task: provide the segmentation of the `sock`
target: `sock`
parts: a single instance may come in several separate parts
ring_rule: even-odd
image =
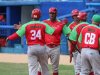
[[[58,75],[58,72],[54,73],[52,74],[54,75]]]
[[[42,72],[38,71],[38,75],[41,75],[41,73]]]
[[[90,72],[89,75],[94,75],[94,73],[92,72]]]

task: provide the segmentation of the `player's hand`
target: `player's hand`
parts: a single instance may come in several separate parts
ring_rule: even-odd
[[[68,21],[66,18],[62,20],[61,21],[65,26],[68,22]]]
[[[8,46],[8,42],[9,40],[10,39],[6,38],[6,42],[5,46]]]
[[[70,54],[70,64],[72,61],[73,54]]]
[[[14,29],[19,29],[21,27],[21,23],[19,21],[19,24],[14,24]]]
[[[6,38],[6,43],[8,40],[8,38]]]

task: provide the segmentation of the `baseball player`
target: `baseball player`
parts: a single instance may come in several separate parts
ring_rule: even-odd
[[[70,34],[74,27],[80,23],[79,19],[77,17],[78,13],[79,15],[79,10],[75,9],[73,10],[72,10],[71,14],[74,21],[68,26],[66,30],[67,32],[68,38]],[[73,46],[69,40],[68,39],[68,44],[70,55],[70,63],[72,61],[72,57],[73,55],[74,65],[74,69],[75,67],[76,60],[77,52],[78,51],[74,51],[72,55],[72,50],[75,50]],[[76,74],[76,70],[75,68],[75,72]]]
[[[88,22],[86,22],[86,19],[87,19],[87,13],[86,12],[79,12],[78,16],[77,16],[80,21],[80,22],[77,26],[74,27],[74,28],[70,34],[69,38],[72,42],[75,42],[73,44],[74,47],[76,45],[78,50],[78,54],[76,59],[76,71],[77,73],[76,74],[79,75],[81,71],[81,56],[79,52],[80,52],[80,44],[78,43],[78,38],[83,27],[84,28],[85,26],[89,25],[89,23]],[[93,72],[90,72],[90,74],[89,75],[94,75]],[[76,44],[77,44],[77,45]]]
[[[28,58],[28,63],[29,71],[29,75],[37,75],[38,70],[38,66],[40,63],[42,70],[42,75],[49,75],[48,64],[48,56],[46,51],[45,42],[45,38],[44,40],[45,36],[45,32],[51,35],[51,33],[52,35],[55,29],[52,28],[45,23],[44,23],[40,21],[39,22],[40,15],[41,17],[41,13],[40,9],[35,8],[37,9],[32,10],[32,12],[31,16],[33,20],[29,22],[22,25],[18,31],[11,35],[7,37],[7,40],[14,40],[18,38],[18,37],[22,37],[24,34],[26,37],[26,39],[28,47],[28,52],[27,50]]]
[[[79,12],[78,17],[77,15],[78,19],[82,22],[80,23],[76,26],[74,28],[70,34],[69,38],[73,44],[73,46],[77,47],[75,46],[77,46],[78,50],[79,51],[77,56],[76,59],[76,66],[75,67],[76,71],[76,75],[79,75],[81,71],[81,62],[80,49],[80,44],[78,42],[78,38],[82,29],[83,28],[88,25],[90,24],[86,22],[87,17],[87,13],[85,12]]]
[[[100,37],[100,28],[98,27],[100,23],[100,15],[97,15],[97,14],[93,16],[92,19],[92,24],[84,27],[82,30],[78,39],[79,43],[81,43],[81,48],[82,46],[81,53],[81,63],[82,61],[81,65],[82,63],[81,67],[81,71],[80,75],[89,75],[89,74],[91,70],[92,69],[94,73],[94,75],[100,75],[100,71],[99,73],[100,67],[100,52],[99,54],[100,50],[99,52],[100,39],[99,41]]]
[[[62,32],[66,33],[66,28],[67,28],[65,24],[65,26],[61,23],[63,22],[60,22],[57,18],[56,20],[57,13],[57,9],[55,7],[51,7],[49,10],[49,13],[50,19],[44,20],[44,22],[48,24],[50,26],[55,29],[55,33],[54,31],[53,35],[45,34],[46,50],[47,48],[48,55],[48,59],[49,57],[52,65],[53,72],[53,75],[58,75],[58,70],[60,55],[60,39]]]
[[[72,9],[71,15],[74,21],[71,23],[70,24],[67,28],[67,35],[71,34],[70,33],[77,24],[79,24],[80,21],[78,20],[77,16],[79,12],[79,10],[78,9],[74,9],[73,11]]]

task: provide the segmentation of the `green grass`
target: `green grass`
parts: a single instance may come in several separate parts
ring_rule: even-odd
[[[0,63],[0,75],[28,75],[28,68],[27,64],[22,64],[8,63]],[[59,75],[74,75],[74,70],[72,65],[60,65],[59,68]],[[49,65],[50,72],[52,72],[51,67],[51,65]]]

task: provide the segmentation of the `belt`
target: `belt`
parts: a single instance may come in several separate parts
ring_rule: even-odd
[[[53,48],[58,46],[60,44],[55,45],[57,44],[47,44],[48,47]]]

